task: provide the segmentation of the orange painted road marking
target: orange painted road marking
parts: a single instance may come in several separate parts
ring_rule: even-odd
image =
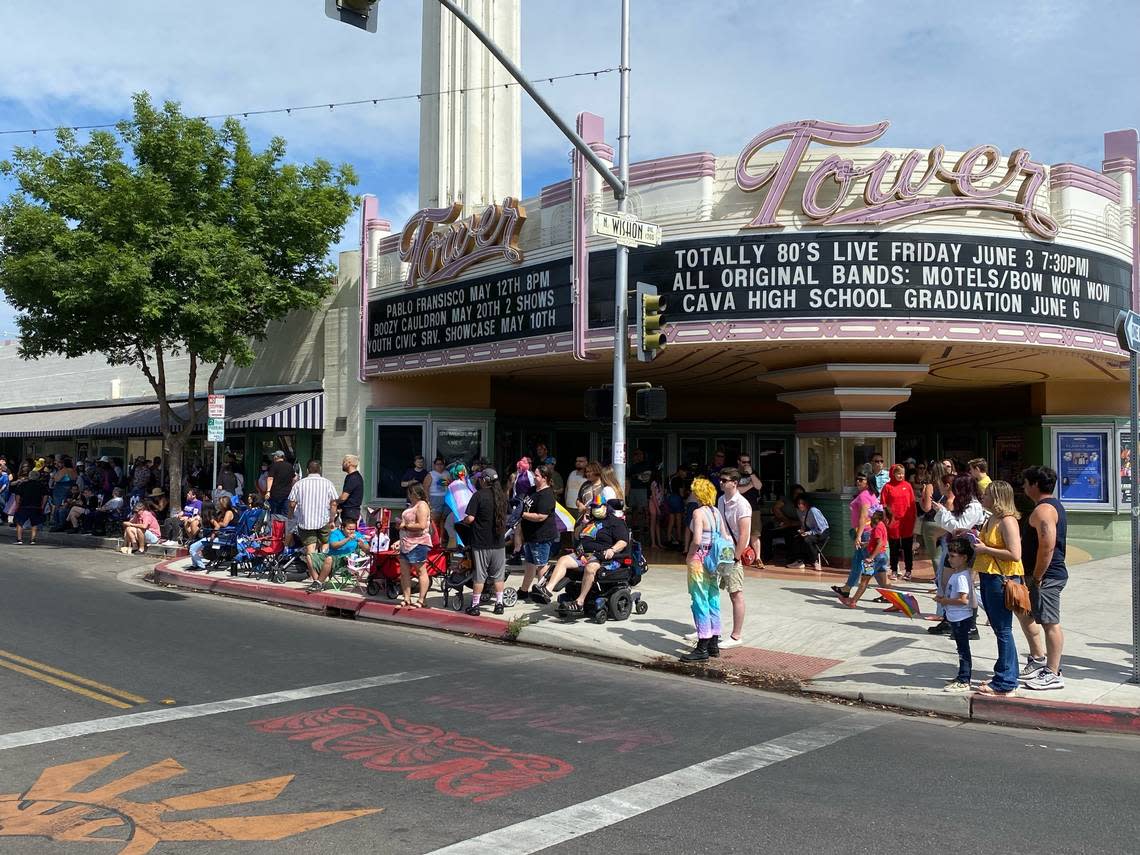
[[[140,696],[18,655],[4,650],[0,650],[0,666],[44,682],[121,709],[128,709],[133,705],[148,703],[147,699]]]
[[[189,820],[168,819],[165,814],[274,801],[294,778],[293,774],[178,795],[164,800],[138,801],[127,795],[132,791],[176,778],[187,771],[172,757],[128,773],[108,783],[85,790],[79,788],[89,779],[126,755],[113,754],[45,768],[35,783],[22,793],[0,794],[0,837],[38,837],[55,841],[121,843],[119,855],[145,855],[162,842],[274,841],[379,812],[381,808],[226,817],[201,817]]]

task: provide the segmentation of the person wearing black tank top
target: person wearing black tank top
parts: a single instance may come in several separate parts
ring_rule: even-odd
[[[1020,671],[1020,679],[1027,689],[1040,691],[1065,688],[1060,665],[1064,641],[1060,618],[1060,596],[1069,578],[1065,560],[1067,537],[1067,519],[1063,506],[1053,495],[1057,482],[1057,473],[1049,467],[1036,466],[1026,469],[1022,476],[1026,496],[1036,503],[1021,542],[1033,615],[1020,618],[1030,649],[1027,665]]]

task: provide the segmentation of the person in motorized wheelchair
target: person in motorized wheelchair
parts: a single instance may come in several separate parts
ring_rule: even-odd
[[[581,571],[581,583],[577,598],[559,604],[560,611],[567,617],[575,618],[583,614],[588,596],[599,573],[605,574],[619,569],[623,557],[629,553],[630,533],[626,520],[617,514],[622,510],[622,500],[614,499],[604,502],[599,494],[590,507],[590,519],[582,529],[574,551],[559,558],[546,583],[535,588],[531,595],[542,602],[549,603],[562,580]]]

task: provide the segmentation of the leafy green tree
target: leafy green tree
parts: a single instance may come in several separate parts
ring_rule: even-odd
[[[18,181],[18,189],[0,209],[0,289],[19,312],[20,352],[24,359],[101,353],[113,364],[138,366],[157,395],[173,502],[180,495],[182,452],[206,405],[194,397],[203,384],[209,393],[226,364],[248,365],[255,357],[254,344],[265,337],[268,324],[296,310],[315,310],[329,293],[336,273],[326,258],[354,205],[352,168],[319,159],[305,166],[285,162],[285,141],[275,137],[263,152],[253,151],[243,125],[231,118],[218,127],[184,114],[175,102],[156,108],[146,93],[134,96],[133,118],[117,124],[117,133],[95,130],[84,144],[70,131],[59,131],[54,152],[18,147],[0,171]],[[178,389],[167,366],[172,355],[188,358],[188,403],[171,402],[167,387]]]

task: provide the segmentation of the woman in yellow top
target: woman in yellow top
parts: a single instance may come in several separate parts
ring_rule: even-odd
[[[976,556],[973,568],[978,574],[981,589],[982,605],[997,639],[998,655],[994,668],[994,675],[990,683],[981,685],[978,691],[983,694],[1007,695],[1013,693],[1018,685],[1018,657],[1012,631],[1013,614],[1005,605],[1003,583],[1021,584],[1024,570],[1021,560],[1021,544],[1018,523],[1019,514],[1015,508],[1013,489],[1006,481],[993,481],[988,487],[983,498],[983,506],[991,513],[979,532],[980,543],[975,545]]]

